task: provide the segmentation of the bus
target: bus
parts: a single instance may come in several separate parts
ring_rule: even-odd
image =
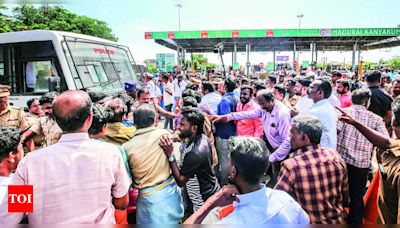
[[[55,91],[59,92],[70,90],[100,91],[112,95],[124,92],[124,83],[133,80],[139,81],[134,69],[135,62],[128,47],[111,41],[86,35],[77,34],[68,32],[41,30],[34,30],[32,31],[27,31],[4,33],[0,33],[0,84],[11,85],[11,95],[9,98],[10,105],[18,107],[25,107],[28,99],[40,96],[47,92]]]

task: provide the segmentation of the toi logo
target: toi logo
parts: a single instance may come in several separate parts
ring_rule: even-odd
[[[33,186],[31,185],[12,185],[8,186],[8,212],[33,212]]]

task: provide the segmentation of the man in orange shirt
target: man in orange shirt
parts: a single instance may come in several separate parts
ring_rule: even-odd
[[[262,138],[263,134],[262,120],[259,118],[252,118],[254,119],[238,120],[236,123],[237,135],[240,136],[250,136],[260,138]],[[238,103],[236,110],[237,112],[248,111],[253,110],[259,107],[257,103],[252,99],[253,95],[253,91],[252,87],[248,86],[243,86],[239,89],[241,89],[240,96],[240,103]]]

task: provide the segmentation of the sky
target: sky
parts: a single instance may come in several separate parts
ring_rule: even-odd
[[[137,63],[141,63],[146,59],[155,59],[156,53],[175,53],[174,51],[158,45],[152,40],[144,40],[144,33],[151,31],[178,31],[178,8],[174,5],[181,4],[181,30],[250,29],[298,28],[298,14],[304,15],[301,21],[301,28],[356,28],[397,27],[400,23],[398,12],[400,5],[400,0],[337,0],[333,1],[319,0],[280,0],[276,1],[258,0],[144,0],[69,0],[62,5],[67,9],[80,15],[84,15],[106,21],[122,44],[128,45]],[[382,50],[370,51],[361,53],[362,60],[376,62],[380,59],[387,59],[400,54],[400,47]],[[326,58],[330,61],[335,61],[351,63],[351,52],[326,52],[318,54],[318,60]],[[249,58],[252,63],[272,61],[272,53],[252,53]],[[300,61],[311,59],[311,54],[303,51],[300,55]],[[219,63],[217,55],[211,53],[206,55],[211,62]],[[239,52],[238,60],[241,65],[245,65],[246,59],[245,54]],[[227,52],[223,57],[227,65],[231,64],[231,54]],[[287,55],[292,58],[292,52],[283,52],[278,55]]]

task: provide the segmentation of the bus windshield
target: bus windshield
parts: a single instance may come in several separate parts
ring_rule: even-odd
[[[66,57],[71,70],[74,81],[77,89],[85,89],[88,91],[101,91],[107,93],[120,92],[124,90],[123,83],[133,80],[138,80],[131,65],[132,60],[128,48],[123,46],[116,46],[85,40],[77,40],[73,38],[64,37],[66,42],[63,42],[64,53],[66,53]]]

